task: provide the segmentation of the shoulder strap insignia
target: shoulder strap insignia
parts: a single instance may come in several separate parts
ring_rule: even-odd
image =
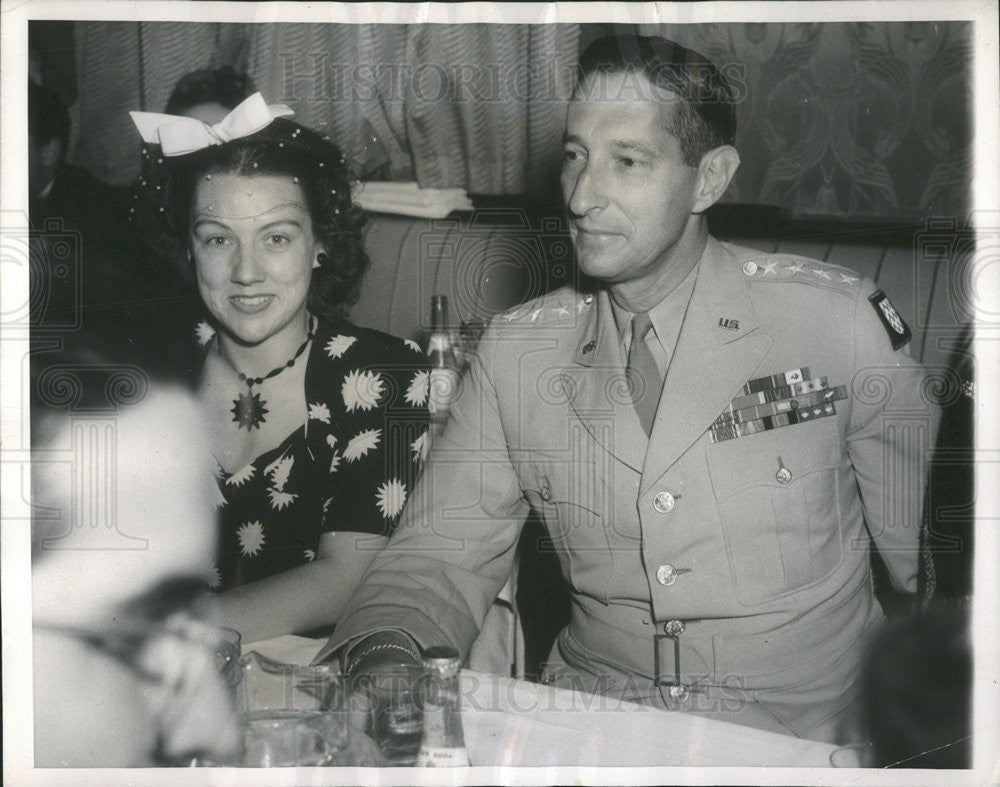
[[[894,350],[898,350],[909,342],[912,337],[911,331],[890,302],[887,295],[880,289],[870,295],[868,299],[882,323],[890,339]]]

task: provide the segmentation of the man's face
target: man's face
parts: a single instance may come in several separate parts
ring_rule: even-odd
[[[671,252],[686,232],[694,204],[698,170],[683,163],[679,140],[667,130],[668,113],[673,112],[672,95],[653,87],[642,75],[621,73],[592,75],[569,105],[565,138],[561,182],[578,264],[583,273],[612,285],[628,282],[655,281],[662,267],[669,264]]]
[[[120,415],[103,442],[96,431],[69,431],[52,447],[72,446],[78,450],[74,458],[39,468],[34,496],[39,504],[59,513],[64,529],[55,528],[32,567],[36,763],[43,766],[143,766],[165,761],[184,761],[195,755],[224,756],[238,744],[232,719],[232,701],[216,663],[213,649],[198,637],[211,629],[192,620],[192,602],[205,587],[214,562],[214,484],[209,466],[198,459],[202,431],[194,403],[181,393],[152,395],[131,413]],[[88,479],[88,461],[109,451],[115,457],[97,483],[76,485],[73,474]],[[77,631],[94,632],[98,638],[77,635]],[[86,512],[101,512],[91,523]]]

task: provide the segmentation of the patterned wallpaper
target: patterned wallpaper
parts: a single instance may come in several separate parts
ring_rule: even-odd
[[[640,32],[668,36],[711,57],[735,83],[740,97],[738,145],[743,163],[725,201],[775,205],[803,215],[894,221],[936,216],[964,216],[968,211],[971,162],[971,22],[910,22],[902,23],[639,25]],[[138,143],[126,114],[129,109],[161,110],[176,78],[192,69],[225,64],[247,69],[261,90],[282,92],[283,51],[374,64],[387,57],[400,63],[486,66],[541,61],[554,64],[557,76],[572,64],[575,51],[604,26],[559,25],[554,28],[506,26],[485,37],[481,26],[386,26],[75,22],[75,80],[73,115],[78,127],[70,157],[110,183],[125,184],[138,172]],[[383,173],[401,179],[416,178],[425,186],[464,185],[475,193],[538,193],[557,168],[563,97],[553,102],[550,90],[544,104],[515,106],[494,100],[458,105],[411,100],[387,101],[377,93],[348,105],[323,106],[323,93],[305,97],[296,108],[304,122],[328,124],[349,148],[375,129],[368,155],[384,159]]]
[[[906,218],[928,215],[965,215],[969,204],[971,156],[971,24],[959,22],[910,22],[904,23],[731,24],[642,26],[642,33],[663,35],[700,51],[742,79],[743,96],[738,109],[738,145],[743,162],[727,197],[729,201],[779,205],[804,214],[895,217]]]

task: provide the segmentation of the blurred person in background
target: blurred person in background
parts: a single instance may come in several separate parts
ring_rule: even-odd
[[[209,315],[196,326],[175,326],[178,336],[197,337],[204,354],[198,393],[210,425],[210,446],[218,463],[218,484],[223,496],[217,586],[224,620],[248,641],[332,626],[369,563],[391,533],[420,468],[426,445],[428,375],[425,357],[416,344],[349,323],[346,308],[355,301],[368,261],[360,234],[366,215],[352,202],[346,159],[332,142],[286,118],[290,109],[268,106],[258,92],[216,124],[174,115],[131,113],[147,145],[144,150],[147,239],[161,243],[162,254],[190,267]]]
[[[232,700],[216,661],[218,630],[199,617],[213,563],[215,489],[212,482],[200,411],[191,394],[170,387],[108,421],[102,429],[79,428],[65,417],[41,417],[33,457],[32,590],[35,765],[39,767],[137,767],[190,762],[193,757],[225,758],[237,751],[238,739],[232,716]],[[97,456],[113,456],[105,477],[95,463]],[[96,511],[103,512],[101,521],[84,520]],[[115,495],[108,499],[87,498],[100,493]]]
[[[882,768],[971,768],[972,668],[973,664],[968,607],[958,604],[935,604],[923,612],[889,621],[874,637],[867,650],[864,664],[860,714],[860,739],[868,742],[862,766]]]
[[[218,68],[199,69],[186,74],[178,80],[173,89],[164,110],[166,114],[184,116],[197,119],[211,125],[220,121],[234,108],[256,91],[248,75],[244,72],[238,72],[230,66],[223,66]]]

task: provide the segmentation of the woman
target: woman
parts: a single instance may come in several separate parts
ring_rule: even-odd
[[[426,445],[428,375],[418,345],[348,323],[343,312],[357,297],[360,279],[368,264],[360,233],[364,214],[352,204],[347,170],[339,149],[320,136],[286,119],[287,107],[267,107],[258,92],[213,127],[191,118],[132,113],[146,144],[144,188],[163,202],[151,213],[183,243],[178,247],[194,265],[198,288],[211,318],[198,326],[198,339],[206,348],[199,393],[215,430],[211,437],[218,463],[221,512],[219,583],[224,623],[240,631],[245,642],[332,625],[375,553],[385,544],[415,479]]]

